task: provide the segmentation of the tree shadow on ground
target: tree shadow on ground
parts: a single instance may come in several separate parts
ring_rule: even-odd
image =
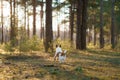
[[[120,52],[112,51],[108,50],[110,51],[106,50],[99,50],[87,49],[87,51],[93,54],[103,55],[108,56],[116,56],[114,57],[120,56]]]
[[[22,55],[12,55],[14,56],[9,56],[4,59],[8,60],[19,61],[24,61],[28,59],[38,59],[42,58],[43,60],[43,56],[39,56],[33,55],[34,56]]]
[[[89,50],[91,49],[87,50],[89,53],[93,54],[97,54],[98,56],[96,57],[99,57],[100,55],[100,58],[95,59],[98,60],[105,62],[108,62],[113,65],[118,66],[120,66],[120,52],[114,52],[101,50],[97,51],[98,50]]]
[[[12,77],[11,78],[7,78],[7,79],[11,79],[16,80],[14,79],[20,80],[25,79],[30,80],[28,79],[33,80],[31,79],[36,80],[90,80],[92,78],[92,80],[99,80],[99,79],[91,77],[87,76],[81,72],[82,73],[78,72],[77,72],[74,70],[65,69],[67,68],[62,66],[64,65],[68,65],[66,64],[59,64],[58,62],[54,62],[48,59],[51,56],[32,55],[34,54],[30,55],[21,54],[19,55],[6,55],[5,58],[4,65],[5,67],[9,66],[9,70],[6,71],[10,72],[11,73],[6,73],[6,76],[12,75]],[[6,69],[7,68],[3,68],[3,71],[5,71]],[[72,67],[74,67],[73,65]]]
[[[87,51],[87,54],[83,52],[78,52],[74,51],[72,52],[68,52],[71,54],[67,54],[67,58],[68,58],[66,63],[61,64],[57,62],[50,60],[51,56],[53,59],[53,56],[47,55],[48,56],[32,54],[26,55],[26,53],[18,55],[0,55],[0,56],[4,56],[5,61],[4,62],[4,67],[0,67],[3,71],[3,72],[6,71],[6,72],[5,75],[6,76],[12,75],[12,77],[5,80],[11,79],[15,80],[21,80],[25,79],[30,80],[99,80],[101,79],[97,76],[95,75],[99,75],[97,73],[103,74],[105,77],[106,71],[101,67],[105,68],[105,67],[109,67],[113,66],[114,64],[114,68],[118,69],[117,68],[119,65],[120,61],[118,57],[118,56],[110,54],[108,56],[106,52],[104,56],[104,51],[101,55],[98,51]],[[75,69],[80,66],[83,70],[83,72],[80,72],[75,70]],[[88,71],[92,71],[89,73],[91,74],[91,72],[95,72],[96,73],[92,73],[93,75],[87,75],[86,72]],[[116,77],[111,79],[117,79],[118,74],[114,76]],[[9,65],[9,71],[8,69],[6,70],[6,66],[7,68]],[[105,64],[109,64],[107,63],[112,64],[111,66]],[[107,70],[110,70],[111,68],[110,69],[106,68]],[[0,74],[2,72],[1,70]]]
[[[87,72],[88,73],[90,74],[88,75],[95,76],[99,79],[102,79],[100,78],[102,75],[103,79],[102,77],[103,80],[104,78],[107,79],[111,80],[112,78],[113,80],[116,79],[116,80],[120,79],[119,75],[120,73],[119,74],[120,68],[120,59],[119,52],[114,52],[108,53],[108,51],[103,51],[91,50],[87,51],[89,50],[85,51],[72,51],[71,50],[70,55],[68,55],[70,63],[70,64],[79,65],[86,71],[85,76]]]
[[[74,52],[76,51],[71,52],[69,52],[73,55],[68,57],[72,58],[74,61],[74,59],[79,58],[80,60],[84,59],[82,60],[88,61],[92,61],[93,63],[96,62],[101,62],[108,63],[114,66],[120,66],[120,53],[118,52],[112,52],[104,51],[90,50],[89,48],[89,50],[82,52]]]

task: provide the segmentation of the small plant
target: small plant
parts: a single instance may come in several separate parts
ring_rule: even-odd
[[[79,67],[75,68],[75,71],[82,73],[83,71],[82,67],[78,66]]]
[[[59,69],[56,69],[52,68],[49,72],[52,74],[56,74],[60,73]]]

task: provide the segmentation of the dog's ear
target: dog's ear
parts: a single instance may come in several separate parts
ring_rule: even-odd
[[[58,47],[58,45],[55,46]]]
[[[58,46],[61,47],[61,45]]]

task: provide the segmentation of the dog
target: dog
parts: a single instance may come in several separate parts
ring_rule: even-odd
[[[59,58],[59,63],[61,63],[65,62],[66,58],[66,54],[67,50],[62,51],[64,52],[59,53],[58,60]]]
[[[54,57],[54,62],[57,58],[58,56],[59,58],[59,54],[63,52],[62,51],[61,45],[56,45],[56,49]]]

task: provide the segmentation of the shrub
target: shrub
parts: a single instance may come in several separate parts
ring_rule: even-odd
[[[30,45],[30,49],[34,51],[36,51],[40,50],[40,40],[35,36],[31,39],[29,40],[31,41],[28,41]]]
[[[41,45],[43,49],[43,46],[42,41],[41,41],[36,37],[32,37],[34,38],[28,39],[27,37],[23,37],[25,38],[22,38],[19,40],[18,41],[16,44],[18,45],[14,46],[13,46],[12,42],[14,41],[11,41],[5,44],[4,46],[4,50],[7,51],[15,51],[17,49],[22,52],[26,52],[31,51],[31,50],[36,51],[40,50],[41,46],[40,48]]]
[[[27,38],[20,42],[19,50],[25,52],[30,51],[31,50],[36,51],[40,50],[40,44],[41,46],[40,41],[35,35],[34,37],[28,40]]]
[[[4,50],[7,51],[11,51],[11,52],[15,51],[15,47],[12,46],[11,42],[9,42],[4,45]]]
[[[117,45],[116,45],[115,49],[119,51],[120,49],[120,40],[119,40]]]
[[[26,40],[21,42],[20,41],[19,47],[19,51],[21,51],[25,52],[30,51],[30,45],[28,40]]]

